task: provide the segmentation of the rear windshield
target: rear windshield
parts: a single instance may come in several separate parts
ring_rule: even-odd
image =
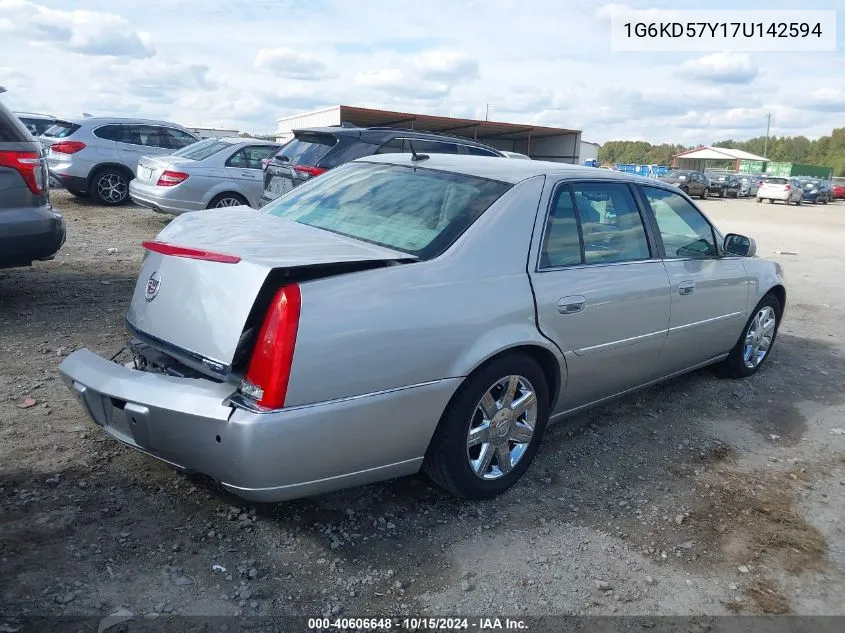
[[[686,178],[689,176],[690,172],[685,171],[681,171],[671,170],[666,173],[664,177],[675,178]]]
[[[178,156],[197,161],[205,159],[231,146],[230,143],[225,142],[214,139],[206,139],[186,146],[172,153],[173,156]]]
[[[775,177],[771,178],[767,178],[765,182],[771,184],[787,184],[788,180],[785,178],[778,178]]]
[[[328,134],[301,134],[286,144],[276,155],[276,159],[291,165],[318,166],[319,161],[326,155],[337,142],[337,138]]]
[[[44,136],[54,138],[64,138],[69,136],[76,132],[80,127],[80,125],[65,121],[57,121],[43,133]]]
[[[436,257],[443,252],[494,202],[512,185],[465,175],[403,166],[348,163],[294,190],[264,207],[269,214],[397,250],[425,259]]]
[[[33,136],[38,136],[42,134],[53,125],[54,121],[47,119],[32,118],[23,116],[20,119],[24,124]]]

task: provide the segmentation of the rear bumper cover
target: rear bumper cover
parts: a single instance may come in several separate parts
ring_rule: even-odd
[[[66,234],[65,224],[62,216],[46,207],[39,207],[4,210],[0,215],[0,267],[29,266],[33,260],[52,259],[65,242]]]
[[[310,495],[414,473],[420,468],[426,449],[440,417],[461,379],[456,378],[260,414],[233,406],[229,400],[234,391],[232,384],[199,379],[185,379],[143,372],[105,360],[85,348],[69,355],[58,369],[65,383],[77,396],[94,422],[115,439],[183,470],[206,474],[234,493],[249,500],[272,502]]]
[[[129,182],[129,196],[132,201],[139,205],[153,210],[157,212],[173,215],[179,215],[186,212],[202,210],[206,207],[202,202],[181,200],[174,196],[179,190],[175,188],[163,188],[140,183],[136,178]]]

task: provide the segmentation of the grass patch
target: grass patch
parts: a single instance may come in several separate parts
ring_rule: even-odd
[[[745,589],[745,593],[762,613],[767,614],[780,615],[787,614],[791,612],[789,605],[786,599],[781,595],[779,591],[764,581],[758,581],[749,586]]]

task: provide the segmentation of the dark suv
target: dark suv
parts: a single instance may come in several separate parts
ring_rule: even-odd
[[[690,196],[698,196],[704,199],[708,196],[710,182],[706,175],[702,172],[690,170],[672,170],[659,177],[659,180],[668,183],[675,185]]]
[[[65,226],[61,215],[53,212],[49,199],[48,174],[41,144],[34,139],[22,122],[0,102],[0,268],[4,268],[30,265],[32,261],[52,259],[65,241]],[[6,91],[0,86],[0,93]]]
[[[264,178],[264,189],[261,199],[262,205],[291,190],[309,179],[337,166],[365,156],[387,153],[413,153],[432,153],[463,154],[496,157],[504,157],[503,153],[489,146],[466,138],[433,133],[382,127],[360,128],[343,125],[335,127],[317,128],[293,131],[294,137],[273,157],[265,161]]]

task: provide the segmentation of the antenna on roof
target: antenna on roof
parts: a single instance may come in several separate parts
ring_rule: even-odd
[[[426,154],[419,154],[415,151],[412,140],[408,140],[409,145],[412,155],[411,161],[417,162],[431,158]]]

